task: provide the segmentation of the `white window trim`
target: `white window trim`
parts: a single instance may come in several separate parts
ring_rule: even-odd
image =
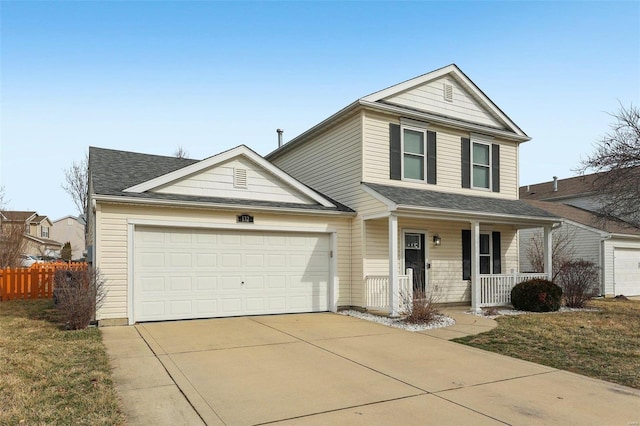
[[[488,191],[492,191],[493,186],[492,175],[492,143],[490,142],[478,139],[472,138],[470,146],[470,165],[471,169],[470,172],[471,188],[474,189]],[[474,167],[476,166],[487,167],[489,172],[489,183],[488,187],[475,186],[474,179]],[[488,165],[482,164],[476,164],[474,161],[474,144],[485,145],[488,147]]]
[[[426,183],[427,179],[427,131],[426,127],[419,127],[405,124],[401,124],[400,134],[401,136],[401,179],[404,181]],[[409,178],[405,177],[405,158],[404,135],[404,130],[409,130],[422,133],[423,135],[423,155],[422,153],[423,161],[423,179],[417,179]],[[408,153],[408,155],[420,156],[420,154]]]
[[[480,253],[480,249],[478,252],[478,265],[480,265],[480,258],[484,256],[485,257],[489,256],[489,273],[487,274],[483,274],[481,271],[481,275],[491,275],[492,274],[493,266],[493,236],[492,232],[488,231],[482,231],[478,234],[481,235],[487,235],[489,239],[489,250],[488,254],[484,254]]]

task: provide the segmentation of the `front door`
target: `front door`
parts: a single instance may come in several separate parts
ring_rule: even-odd
[[[405,232],[404,237],[405,249],[404,253],[405,263],[405,269],[410,268],[413,270],[413,288],[414,296],[419,293],[425,294],[426,289],[427,279],[425,257],[426,259],[425,233],[413,232]]]

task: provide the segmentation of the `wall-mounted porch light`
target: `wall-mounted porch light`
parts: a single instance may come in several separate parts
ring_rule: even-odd
[[[433,237],[433,241],[434,245],[439,246],[441,245],[441,237],[437,234],[436,233]]]

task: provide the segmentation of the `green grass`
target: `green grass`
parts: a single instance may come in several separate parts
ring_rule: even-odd
[[[32,300],[28,301],[0,301],[0,394],[2,398],[0,405],[0,424],[23,424],[28,425],[51,424],[119,425],[125,422],[111,378],[108,360],[99,329],[93,328],[76,331],[64,331],[50,300]]]
[[[491,331],[477,335],[454,339],[453,341],[498,353],[568,371],[640,389],[640,301],[623,301],[609,299],[591,301],[589,305],[598,311],[586,311],[497,317],[498,327]]]

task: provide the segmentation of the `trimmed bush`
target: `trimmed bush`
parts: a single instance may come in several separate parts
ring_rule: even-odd
[[[533,312],[547,312],[556,311],[560,308],[563,293],[561,288],[552,282],[541,279],[532,279],[518,284],[511,290],[511,302],[515,309]]]

